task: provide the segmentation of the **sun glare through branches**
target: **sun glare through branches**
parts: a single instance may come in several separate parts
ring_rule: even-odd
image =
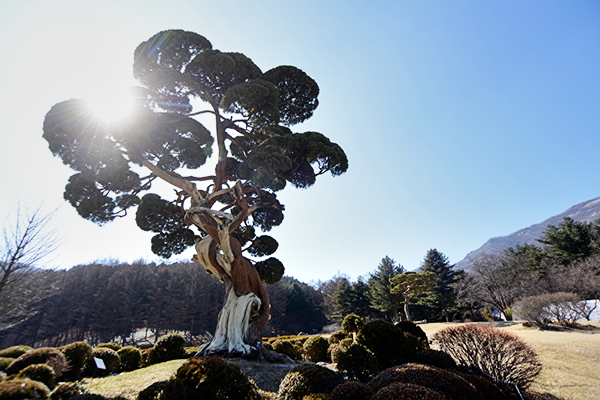
[[[129,88],[109,86],[93,92],[87,100],[88,105],[93,113],[99,118],[106,122],[117,122],[124,119],[129,116],[132,111],[133,105],[133,101],[131,92]]]

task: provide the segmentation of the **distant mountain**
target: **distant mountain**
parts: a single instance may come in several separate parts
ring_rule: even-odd
[[[527,243],[529,244],[540,245],[536,240],[541,238],[548,225],[552,225],[556,226],[562,222],[564,218],[569,217],[576,221],[591,222],[600,218],[600,197],[592,200],[578,204],[570,208],[566,211],[550,218],[542,222],[520,230],[507,236],[498,237],[490,239],[482,246],[478,249],[471,252],[462,260],[456,264],[456,268],[461,269],[468,269],[470,261],[484,254],[499,254],[509,247],[513,247]]]

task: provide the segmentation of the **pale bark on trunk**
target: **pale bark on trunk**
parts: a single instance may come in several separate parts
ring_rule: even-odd
[[[197,253],[192,260],[201,264],[207,272],[216,276],[226,285],[226,290],[224,306],[219,315],[216,332],[211,342],[201,348],[198,355],[216,354],[229,355],[253,356],[275,362],[290,362],[288,358],[267,351],[262,345],[262,333],[270,317],[270,304],[267,292],[257,271],[250,261],[242,255],[241,243],[230,235],[246,218],[252,210],[248,208],[239,183],[231,190],[241,211],[234,218],[231,214],[196,205],[188,210],[185,220],[201,229],[209,235],[195,245]]]
[[[217,179],[214,192],[209,195],[198,190],[195,185],[176,173],[164,171],[148,161],[143,161],[144,165],[162,179],[181,189],[191,197],[191,206],[187,211],[184,219],[187,224],[194,225],[208,235],[195,245],[197,253],[191,260],[203,265],[207,273],[214,274],[226,285],[225,303],[219,317],[216,331],[212,341],[203,347],[197,355],[215,354],[248,356],[253,355],[271,362],[293,362],[288,357],[267,351],[262,345],[262,333],[270,317],[270,304],[267,292],[258,273],[250,261],[242,255],[240,242],[231,235],[256,208],[249,207],[244,196],[242,184],[238,181],[231,189],[221,189],[222,181]],[[211,209],[219,196],[232,195],[240,211],[235,217],[229,213]],[[223,176],[224,163],[220,163],[221,173],[216,176]]]
[[[412,321],[409,311],[409,303],[410,299],[406,297],[405,296],[404,307],[404,311],[406,318],[407,321]]]
[[[218,322],[215,334],[211,342],[205,345],[199,352],[208,354],[221,353],[240,353],[246,356],[257,350],[260,343],[258,338],[251,338],[249,334],[251,321],[258,316],[262,302],[254,293],[250,293],[240,296],[236,295],[232,289],[231,285],[227,285],[225,303],[219,315]]]
[[[248,356],[258,351],[261,345],[262,333],[269,318],[269,300],[266,290],[255,269],[249,261],[240,254],[240,246],[238,241],[231,237],[224,238],[222,234],[220,240],[226,240],[228,244],[223,246],[218,245],[216,240],[209,236],[196,244],[197,253],[192,260],[201,264],[208,273],[216,275],[226,286],[225,302],[219,316],[216,332],[211,342],[200,350],[199,354],[239,354],[243,356]]]

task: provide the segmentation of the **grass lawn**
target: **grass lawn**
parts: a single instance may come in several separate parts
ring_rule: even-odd
[[[533,328],[527,328],[516,322],[494,322],[492,323],[483,323],[507,330],[517,335],[533,348],[538,354],[543,366],[542,371],[531,387],[534,391],[549,393],[564,400],[600,399],[600,322],[585,323],[590,330],[548,331],[543,331]],[[446,327],[460,325],[456,323],[431,323],[419,325],[430,338],[436,332]]]
[[[139,392],[153,383],[170,378],[176,371],[186,360],[174,360],[158,364],[130,372],[103,378],[85,378],[84,383],[87,389],[92,393],[100,394],[108,397],[112,397],[120,395],[132,400],[136,399]]]

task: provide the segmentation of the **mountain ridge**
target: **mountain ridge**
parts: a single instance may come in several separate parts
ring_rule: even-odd
[[[484,254],[500,254],[507,248],[525,244],[525,243],[539,245],[536,240],[541,238],[548,225],[552,225],[556,226],[562,222],[564,218],[571,218],[576,221],[585,222],[591,222],[600,218],[600,197],[574,205],[565,211],[549,218],[540,223],[532,225],[505,236],[494,237],[485,242],[481,247],[467,254],[464,259],[455,264],[456,269],[468,269],[471,260],[475,259]]]

